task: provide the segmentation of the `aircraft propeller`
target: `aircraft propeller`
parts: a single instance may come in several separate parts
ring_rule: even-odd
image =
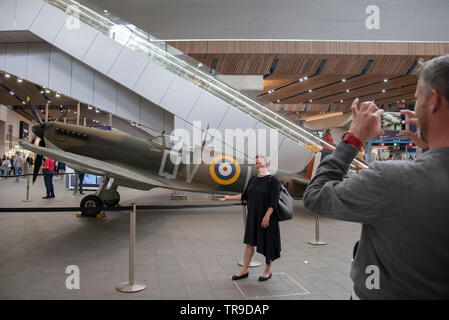
[[[39,145],[41,147],[46,147],[44,136],[45,131],[47,123],[42,121],[39,115],[35,106],[31,102],[29,97],[27,97],[27,102],[34,116],[38,123],[32,126],[32,130],[35,135],[40,138]],[[42,165],[43,157],[42,155],[36,154],[36,157],[34,163],[33,180],[32,178],[33,185],[36,180]],[[65,111],[54,121],[59,122],[62,118],[66,116],[67,112],[68,111]]]

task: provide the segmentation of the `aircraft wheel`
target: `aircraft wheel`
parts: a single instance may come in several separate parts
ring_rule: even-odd
[[[103,199],[106,206],[116,206],[120,201],[120,196],[118,192],[116,190],[112,189],[109,189],[105,191],[103,195]]]
[[[97,214],[101,212],[104,206],[103,202],[98,196],[94,195],[88,195],[82,199],[80,205],[81,210],[83,214],[84,215],[90,217],[96,217]]]

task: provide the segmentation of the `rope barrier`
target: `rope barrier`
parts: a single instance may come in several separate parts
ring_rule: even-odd
[[[135,207],[141,210],[155,210],[178,209],[185,209],[202,208],[223,207],[227,207],[231,206],[242,205],[241,203],[231,203],[227,204],[214,204],[192,205],[145,205]],[[80,211],[80,207],[36,207],[34,208],[0,208],[0,213],[29,212],[69,212]],[[100,209],[103,211],[127,211],[132,210],[132,206],[122,206],[120,207],[104,207]]]

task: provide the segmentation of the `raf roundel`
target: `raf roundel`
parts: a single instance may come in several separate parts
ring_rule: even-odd
[[[240,167],[237,161],[232,157],[225,155],[222,155],[215,157],[210,165],[210,174],[213,180],[219,184],[223,185],[227,185],[231,184],[236,181],[239,177],[240,173]]]

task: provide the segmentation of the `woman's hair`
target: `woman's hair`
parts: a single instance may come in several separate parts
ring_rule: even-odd
[[[257,155],[256,154],[255,159],[260,158],[258,159],[263,159],[266,165],[268,166],[269,162],[269,160],[266,156],[262,155]]]

